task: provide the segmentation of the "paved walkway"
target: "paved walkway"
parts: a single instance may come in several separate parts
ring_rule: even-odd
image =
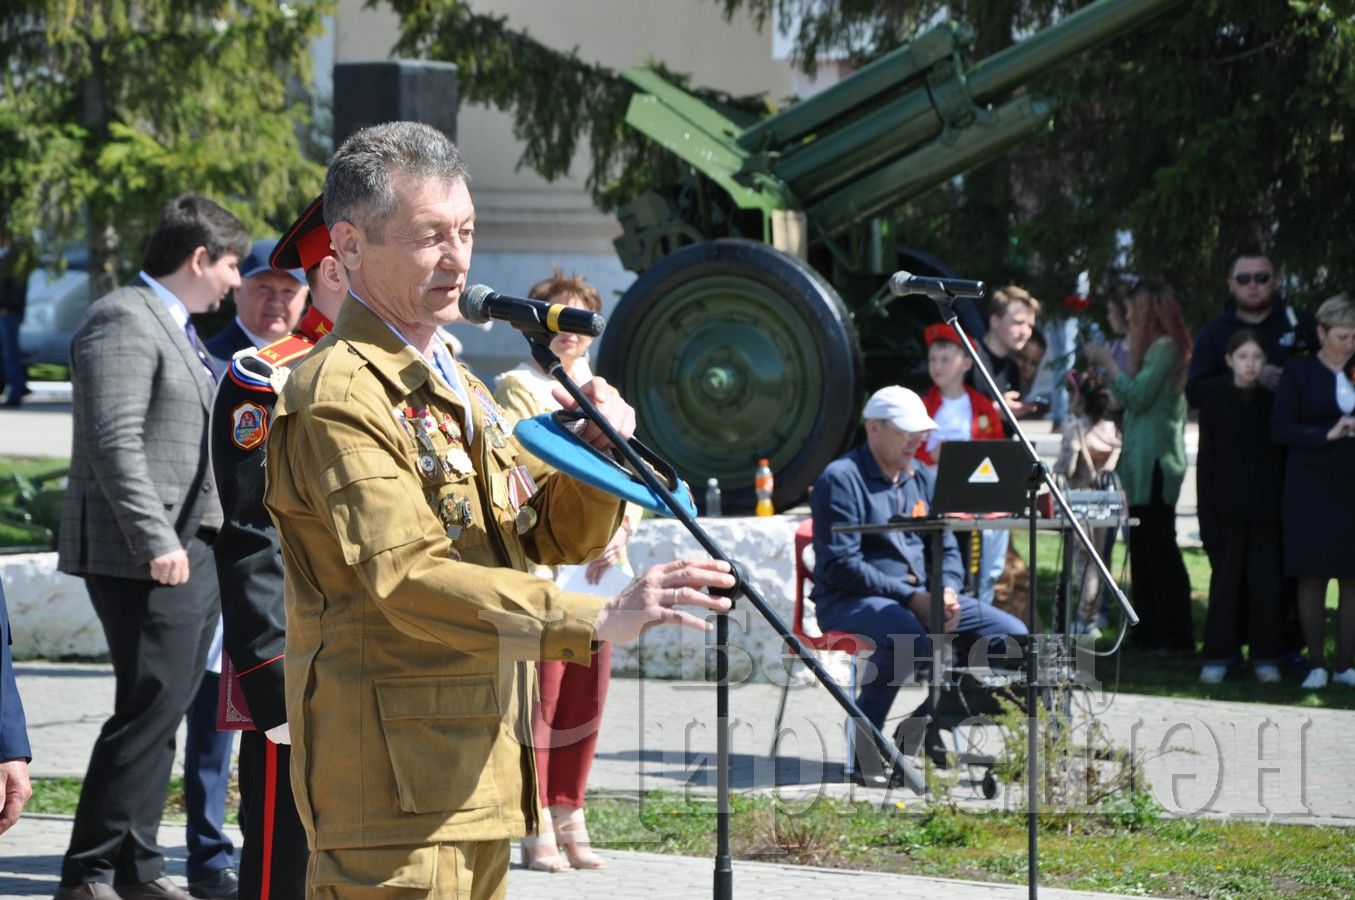
[[[1218,702],[1170,700],[1127,695],[1112,698],[1086,695],[1116,745],[1144,751],[1142,775],[1159,801],[1173,812],[1343,826],[1355,825],[1355,768],[1348,764],[1348,749],[1355,740],[1355,713]],[[616,680],[610,690],[591,787],[601,792],[634,798],[654,789],[711,796],[715,740],[713,687],[703,683]],[[731,709],[736,723],[731,764],[734,790],[774,793],[792,807],[822,794],[865,798],[893,811],[895,800],[905,800],[910,810],[925,809],[927,802],[904,791],[868,791],[838,783],[844,754],[839,712],[826,692],[806,686],[793,687],[785,725],[791,729],[775,766],[767,755],[780,689],[766,684],[746,684],[731,689]],[[82,774],[90,747],[111,704],[114,681],[107,665],[21,662],[18,667],[20,689],[28,710],[35,757],[33,772],[39,776]],[[999,898],[1024,896],[1024,887],[759,863],[735,862],[735,897],[782,897]],[[550,876],[513,868],[510,896],[566,900],[609,894],[616,897],[697,898],[711,895],[711,860],[631,852],[604,851],[611,864],[605,872]],[[66,818],[27,816],[0,840],[0,897],[41,898],[52,894],[71,825]],[[994,801],[983,801],[964,772],[955,791],[966,806],[1025,809],[1022,794],[1006,785]],[[160,835],[171,855],[170,873],[182,879],[184,854],[182,825],[168,824]],[[905,687],[895,709],[905,712],[921,698],[919,687]],[[1047,890],[1047,897],[1094,897],[1103,895]]]

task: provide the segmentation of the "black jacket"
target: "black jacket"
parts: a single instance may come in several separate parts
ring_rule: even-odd
[[[1281,498],[1285,474],[1284,450],[1273,442],[1270,434],[1275,396],[1269,391],[1258,388],[1243,390],[1229,383],[1207,398],[1199,417],[1199,445],[1197,459],[1198,512],[1202,541],[1210,547],[1220,524],[1278,524],[1281,516]]]
[[[1262,340],[1268,363],[1283,367],[1289,358],[1317,350],[1316,321],[1312,314],[1292,307],[1280,299],[1276,299],[1269,315],[1261,323],[1246,323],[1237,316],[1235,303],[1230,300],[1218,316],[1200,328],[1195,339],[1185,389],[1188,402],[1192,407],[1201,408],[1212,393],[1232,384],[1233,375],[1224,360],[1228,341],[1237,330],[1248,326],[1256,331]]]

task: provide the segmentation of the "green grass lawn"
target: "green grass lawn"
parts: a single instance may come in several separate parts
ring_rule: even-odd
[[[78,802],[83,779],[76,777],[33,778],[33,794],[25,808],[24,812],[73,816]],[[183,779],[176,775],[171,778],[167,799],[164,818],[169,821],[187,821],[183,800]],[[236,779],[232,775],[227,794],[226,823],[238,824],[239,791]]]
[[[1248,666],[1234,667],[1222,684],[1211,686],[1199,684],[1200,659],[1195,655],[1155,656],[1125,645],[1116,659],[1098,660],[1097,677],[1105,684],[1125,692],[1176,697],[1294,705],[1320,708],[1355,709],[1355,690],[1332,687],[1322,691],[1304,691],[1299,688],[1303,675],[1287,671],[1281,684],[1262,684],[1256,681]],[[1058,535],[1042,534],[1037,545],[1038,588],[1041,599],[1040,609],[1047,627],[1053,621],[1051,613],[1061,544]],[[1207,604],[1210,567],[1202,548],[1187,548],[1182,551],[1192,588],[1192,609],[1197,647],[1202,640]],[[1119,541],[1108,564],[1112,573],[1131,596],[1125,544]],[[1335,654],[1336,582],[1330,584],[1327,601],[1329,619],[1327,649],[1329,657]],[[1119,614],[1112,615],[1112,628],[1096,645],[1103,651],[1112,647],[1119,630]],[[1014,545],[1023,556],[1028,552],[1023,532]]]
[[[1117,799],[1094,814],[1045,814],[1040,819],[1040,881],[1043,886],[1171,897],[1248,898],[1345,898],[1355,895],[1355,843],[1346,831],[1334,828],[1158,817],[1151,800],[1141,797]],[[1022,884],[1026,876],[1027,835],[1024,815],[1005,813],[968,813],[943,805],[922,809],[900,791],[880,805],[827,798],[792,803],[765,796],[743,795],[731,798],[731,852],[739,859]],[[592,795],[586,810],[593,843],[604,848],[701,856],[712,855],[715,844],[714,801],[656,792],[641,800]],[[36,779],[27,812],[72,815],[78,800],[79,778]],[[182,782],[177,776],[171,784],[165,819],[183,821]],[[235,823],[238,797],[233,783],[226,820]]]
[[[1158,818],[1144,806],[1120,801],[1100,815],[1042,815],[1040,830],[1040,880],[1043,886],[1172,897],[1251,898],[1285,897],[1344,898],[1355,895],[1355,841],[1342,829]],[[1025,816],[1005,813],[965,813],[944,806],[917,811],[901,800],[880,806],[824,798],[796,807],[768,797],[742,796],[732,799],[731,850],[736,858],[988,881],[1025,882],[1027,838]],[[586,809],[594,842],[603,847],[706,856],[714,852],[715,818],[711,801],[692,802],[671,794],[652,794],[639,804],[629,799],[593,798]]]

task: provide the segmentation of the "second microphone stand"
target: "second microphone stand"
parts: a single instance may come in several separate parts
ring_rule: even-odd
[[[733,599],[745,597],[814,675],[851,719],[847,727],[859,727],[866,732],[888,765],[901,775],[907,787],[921,796],[925,791],[925,781],[898,749],[866,716],[819,661],[815,653],[801,642],[744,575],[743,569],[727,556],[632,448],[573,381],[549,346],[552,333],[523,330],[534,360],[547,373],[556,379],[579,405],[580,411],[602,431],[631,467],[666,505],[710,556],[729,564],[736,579],[735,587],[723,593]],[[715,638],[717,647],[716,672],[717,739],[716,786],[717,845],[714,863],[714,900],[730,900],[733,895],[732,868],[729,835],[730,797],[730,753],[728,613],[716,614]]]
[[[1027,626],[1030,634],[1026,659],[1027,748],[1027,791],[1028,895],[1034,900],[1038,893],[1038,727],[1037,708],[1040,662],[1040,642],[1036,633],[1037,563],[1036,497],[1042,485],[1047,485],[1059,511],[1066,519],[1105,584],[1109,586],[1131,626],[1137,624],[1139,619],[1128,599],[1116,582],[1094,544],[1074,514],[1066,498],[1055,482],[1049,469],[1022,428],[1003,393],[958,320],[954,307],[955,296],[945,293],[932,296],[943,318],[960,336],[961,344],[1011,428],[1012,433],[1025,449],[1030,465],[1027,475],[1029,601]]]

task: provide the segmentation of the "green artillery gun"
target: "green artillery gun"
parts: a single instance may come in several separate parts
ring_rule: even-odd
[[[982,62],[967,63],[971,34],[949,22],[939,25],[824,91],[761,121],[738,122],[645,70],[622,73],[639,89],[628,108],[627,123],[687,162],[692,172],[678,184],[645,193],[618,211],[624,234],[614,242],[624,265],[640,275],[613,312],[599,358],[600,373],[621,386],[637,409],[640,435],[696,485],[714,475],[722,484],[726,509],[751,510],[754,460],[765,455],[776,473],[775,503],[779,509],[798,501],[826,463],[843,451],[856,431],[863,389],[900,380],[902,361],[921,358],[920,327],[931,315],[922,304],[890,318],[886,279],[896,268],[931,276],[954,276],[947,266],[890,235],[889,211],[1049,127],[1054,109],[1050,99],[1019,90],[1036,76],[1143,23],[1178,0],[1099,0]]]

